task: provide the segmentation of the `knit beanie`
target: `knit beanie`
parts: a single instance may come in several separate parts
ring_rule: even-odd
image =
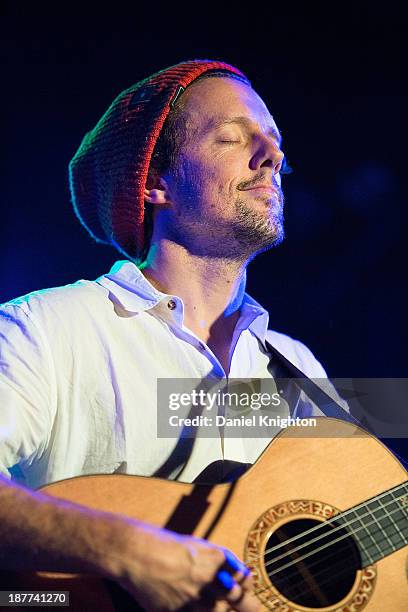
[[[192,60],[169,67],[137,83],[119,94],[94,128],[86,134],[78,150],[69,164],[69,178],[72,201],[75,212],[82,224],[96,241],[112,245],[129,258],[137,259],[144,248],[144,193],[153,151],[167,116],[181,94],[192,82],[205,73],[213,71],[225,71],[242,78],[249,83],[244,74],[236,68],[223,62],[207,60]]]

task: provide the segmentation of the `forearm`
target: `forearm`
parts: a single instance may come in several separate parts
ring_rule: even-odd
[[[36,570],[81,573],[94,573],[111,577],[120,576],[120,555],[115,553],[121,534],[121,530],[127,527],[126,523],[114,515],[88,509],[79,505],[54,499],[42,493],[31,491],[8,481],[0,475],[0,568],[11,570]]]

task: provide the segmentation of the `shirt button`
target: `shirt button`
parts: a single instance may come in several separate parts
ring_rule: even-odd
[[[173,299],[169,300],[168,304],[167,304],[169,309],[172,310],[174,310],[176,307],[176,303]]]

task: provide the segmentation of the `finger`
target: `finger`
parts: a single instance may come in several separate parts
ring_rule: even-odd
[[[252,594],[248,591],[245,591],[237,582],[228,594],[225,599],[229,603],[233,610],[240,612],[260,612],[261,608],[259,600]]]
[[[253,589],[253,577],[250,571],[246,576],[244,576],[242,580],[240,580],[234,577],[234,578],[241,586],[245,591],[252,591]]]
[[[245,567],[243,563],[239,561],[239,560],[232,552],[227,549],[224,549],[224,552],[225,560],[230,569],[234,572],[236,572],[241,570]]]
[[[216,577],[217,581],[222,590],[227,595],[237,584],[232,576],[226,569],[221,569],[217,572]]]
[[[217,601],[214,608],[212,612],[231,612],[232,609],[230,604],[224,600],[222,601]]]
[[[225,562],[221,568],[226,570],[233,575],[235,580],[241,583],[250,574],[250,570],[246,567],[244,563],[239,560],[235,555],[228,550],[224,549]]]
[[[230,609],[241,612],[258,612],[260,608],[259,600],[241,585],[237,583],[228,571],[221,568],[216,575],[216,580],[213,584],[213,589],[211,595],[216,598],[212,603],[215,608],[211,608],[211,604],[209,599],[207,599],[207,605],[212,609],[216,609],[216,600],[222,600],[228,604]],[[249,575],[243,580],[251,581],[251,576]]]
[[[234,587],[234,586],[239,585],[242,589],[246,591],[252,589],[252,576],[248,569],[245,573],[237,572],[237,574],[240,578],[240,580],[235,579],[235,575],[231,576],[226,570],[219,570],[216,576],[216,578],[218,585],[218,590],[221,586],[221,590],[225,593],[229,593]]]
[[[244,568],[232,574],[235,581],[236,582],[242,586],[245,586],[245,588],[248,588],[252,581],[252,575],[250,571],[247,567],[244,567]]]
[[[211,583],[204,585],[200,592],[200,602],[209,609],[213,610],[218,600],[225,601],[225,597],[232,589],[236,583],[230,573],[224,569],[219,569]]]
[[[252,588],[252,584],[251,573],[248,567],[243,563],[228,550],[224,548],[225,564],[219,569],[226,569],[232,575],[234,579],[237,583],[242,585],[245,590],[248,590]]]

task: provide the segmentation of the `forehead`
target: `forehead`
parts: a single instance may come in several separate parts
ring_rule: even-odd
[[[213,77],[194,82],[186,91],[184,107],[190,126],[198,131],[206,131],[214,129],[229,119],[237,118],[246,119],[248,125],[253,124],[264,132],[275,132],[279,140],[280,136],[275,121],[261,97],[248,85],[233,78]]]

